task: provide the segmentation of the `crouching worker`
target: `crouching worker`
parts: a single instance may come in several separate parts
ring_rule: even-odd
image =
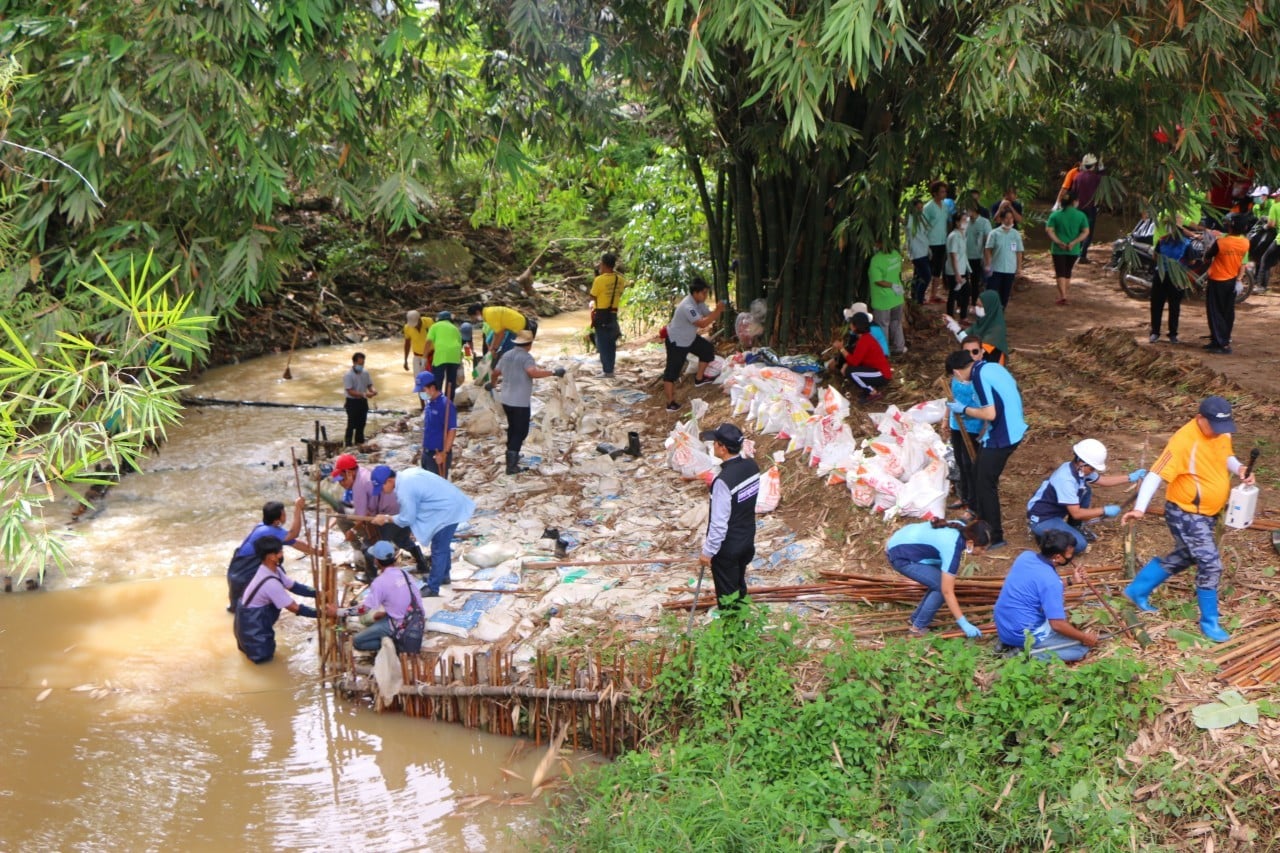
[[[319,552],[304,540],[298,541],[306,500],[300,496],[295,501],[295,510],[289,530],[285,531],[286,512],[284,503],[274,501],[267,502],[262,509],[262,522],[253,529],[233,554],[227,573],[229,592],[229,604],[226,611],[233,613],[247,586],[261,564],[261,559],[254,548],[257,540],[269,536],[281,539],[284,545],[289,545],[305,555]]]
[[[384,636],[393,638],[413,608],[423,613],[423,605],[419,592],[410,579],[408,572],[395,566],[396,548],[390,541],[382,540],[370,547],[366,553],[376,562],[378,574],[360,605],[341,609],[331,604],[328,609],[330,615],[343,618],[370,614],[375,622],[353,638],[353,648],[362,651],[378,651]]]
[[[255,541],[254,546],[260,565],[236,608],[234,626],[238,647],[254,664],[272,660],[276,647],[274,627],[282,608],[301,616],[314,619],[317,614],[314,608],[296,603],[290,592],[306,597],[315,598],[315,590],[290,578],[281,567],[283,559],[283,543],[277,536],[263,536]]]
[[[1096,633],[1077,629],[1068,619],[1065,608],[1064,582],[1057,572],[1071,563],[1076,552],[1072,535],[1066,530],[1052,529],[1040,536],[1040,552],[1024,551],[1013,562],[994,607],[994,618],[999,639],[1007,646],[1022,648],[1028,636],[1032,639],[1031,654],[1043,661],[1054,655],[1067,662],[1079,661],[1100,641]],[[1082,568],[1076,567],[1073,573],[1073,583],[1085,583]]]
[[[1121,474],[1105,476],[1108,449],[1099,441],[1088,437],[1073,445],[1073,460],[1063,463],[1042,483],[1027,504],[1028,520],[1032,534],[1039,540],[1050,530],[1065,532],[1072,537],[1077,555],[1084,553],[1090,539],[1083,531],[1082,526],[1086,521],[1118,517],[1123,507],[1113,504],[1098,508],[1092,507],[1092,486],[1113,486],[1139,482],[1146,476],[1146,469],[1139,469],[1127,475]]]
[[[940,519],[906,526],[894,532],[885,547],[892,568],[929,589],[912,615],[909,628],[911,636],[918,637],[926,635],[934,616],[944,601],[956,623],[969,639],[980,637],[982,632],[966,619],[955,595],[955,582],[962,554],[980,555],[992,541],[991,526],[984,521],[976,520],[961,528]]]

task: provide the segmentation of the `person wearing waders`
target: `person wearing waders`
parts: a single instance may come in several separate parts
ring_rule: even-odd
[[[755,511],[760,484],[760,470],[754,459],[741,456],[744,438],[740,429],[727,421],[712,431],[704,431],[700,436],[701,440],[714,442],[713,454],[722,462],[720,472],[711,484],[709,520],[699,561],[701,567],[711,569],[719,608],[726,613],[736,612],[747,598],[746,568],[754,557]]]
[[[270,536],[282,539],[284,545],[289,545],[306,556],[320,551],[304,540],[298,541],[298,535],[301,530],[305,501],[300,495],[295,501],[295,512],[288,530],[284,531],[286,518],[285,505],[277,501],[266,502],[262,509],[262,522],[255,526],[233,554],[227,572],[229,595],[228,612],[234,613],[236,605],[261,563],[254,546],[259,539]]]
[[[317,614],[315,608],[297,603],[291,593],[314,599],[315,590],[290,578],[281,567],[283,560],[283,543],[277,536],[263,536],[254,543],[255,551],[261,563],[236,608],[234,630],[238,647],[253,663],[269,662],[274,656],[276,646],[274,626],[282,610],[288,610],[299,616],[315,618]]]
[[[1133,509],[1122,516],[1122,524],[1142,519],[1162,480],[1166,485],[1165,521],[1177,547],[1165,557],[1153,557],[1123,592],[1142,611],[1157,612],[1148,600],[1152,592],[1172,575],[1180,573],[1194,563],[1198,567],[1195,581],[1202,633],[1215,642],[1226,642],[1231,636],[1219,626],[1218,587],[1223,567],[1214,536],[1218,514],[1226,504],[1231,490],[1231,475],[1247,474],[1241,481],[1252,486],[1254,477],[1233,454],[1231,435],[1236,431],[1231,404],[1221,396],[1211,396],[1203,400],[1195,418],[1177,430],[1143,480]]]
[[[376,543],[368,550],[368,555],[377,562],[378,574],[359,605],[340,609],[331,603],[327,608],[331,616],[345,618],[370,614],[374,623],[356,635],[352,643],[354,649],[361,651],[378,651],[383,637],[393,637],[415,603],[420,610],[423,606],[419,592],[406,571],[395,566],[396,548],[391,542],[383,540]]]

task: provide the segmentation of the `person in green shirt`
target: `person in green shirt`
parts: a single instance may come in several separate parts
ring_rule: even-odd
[[[1270,272],[1273,266],[1280,261],[1280,240],[1277,240],[1277,234],[1280,227],[1280,187],[1270,194],[1270,201],[1266,206],[1259,205],[1259,218],[1264,220],[1264,232],[1257,251],[1251,251],[1251,256],[1256,258],[1255,292],[1266,292],[1268,288]]]
[[[1055,279],[1059,295],[1056,305],[1063,306],[1068,304],[1067,295],[1073,269],[1081,253],[1081,245],[1089,236],[1088,217],[1076,207],[1076,194],[1070,190],[1064,190],[1060,198],[1062,208],[1050,215],[1046,223],[1046,232],[1052,244],[1051,251],[1055,272]]]
[[[904,289],[902,282],[902,256],[898,253],[885,250],[885,239],[876,239],[875,250],[869,264],[868,278],[870,285],[870,305],[875,322],[886,331],[890,346],[890,354],[899,355],[907,351],[903,329]]]
[[[463,345],[461,331],[454,323],[452,313],[446,310],[438,313],[435,323],[427,333],[426,352],[429,361],[433,366],[433,372],[450,402],[454,399],[461,365]]]

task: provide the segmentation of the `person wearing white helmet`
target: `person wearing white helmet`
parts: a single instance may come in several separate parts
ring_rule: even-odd
[[[1092,507],[1092,487],[1121,485],[1142,480],[1147,472],[1142,468],[1127,474],[1103,475],[1107,466],[1107,449],[1099,440],[1086,438],[1073,445],[1073,460],[1064,463],[1043,481],[1027,505],[1028,520],[1032,533],[1038,540],[1049,530],[1059,530],[1069,533],[1075,541],[1075,554],[1083,553],[1087,549],[1088,539],[1081,530],[1081,524],[1092,519],[1117,517],[1122,511],[1121,505],[1111,504],[1101,507]]]
[[[406,314],[406,321],[402,330],[404,342],[403,348],[404,354],[403,364],[404,370],[409,371],[415,376],[422,371],[430,369],[430,361],[426,352],[426,346],[427,336],[433,324],[432,319],[422,316],[418,310],[409,310]],[[413,361],[410,367],[410,357],[411,353]]]

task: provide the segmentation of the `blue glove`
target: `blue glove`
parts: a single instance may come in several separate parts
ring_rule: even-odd
[[[1104,516],[1107,518],[1112,518],[1118,516],[1121,512],[1122,509],[1120,505],[1115,505],[1113,504],[1104,506]]]
[[[1143,479],[1146,475],[1148,473],[1146,469],[1142,469],[1140,468],[1129,474],[1128,479],[1131,483],[1137,482]]]
[[[555,377],[560,378],[564,377],[566,373],[565,368],[561,367],[556,367],[552,372]]]
[[[962,617],[957,620],[957,624],[963,631],[968,638],[973,639],[981,637],[982,633],[977,627],[972,625],[966,618]]]
[[[958,401],[953,400],[947,404],[951,412],[959,417],[963,416],[966,405]]]

